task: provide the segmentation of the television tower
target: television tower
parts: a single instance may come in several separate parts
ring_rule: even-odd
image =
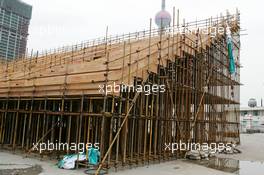
[[[155,21],[157,26],[161,29],[163,29],[169,26],[170,26],[171,21],[171,17],[170,13],[165,10],[166,6],[166,2],[167,1],[163,0],[162,1],[161,11],[160,11],[156,14]]]

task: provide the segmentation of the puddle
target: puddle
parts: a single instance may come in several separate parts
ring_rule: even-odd
[[[0,170],[6,169],[4,170],[11,169],[24,169],[32,167],[32,165],[26,164],[0,164]]]
[[[264,171],[264,163],[262,162],[256,162],[244,161],[240,161],[240,169],[238,173],[240,175],[246,175],[250,174],[255,175],[263,175]]]
[[[193,163],[204,166],[210,168],[218,170],[225,172],[232,173],[236,175],[247,175],[251,174],[258,175],[263,175],[264,169],[264,163],[262,162],[243,161],[235,160],[236,159],[220,158],[212,158],[209,160],[191,161]]]
[[[41,173],[42,171],[42,170],[41,166],[37,165],[31,166],[33,165],[23,164],[0,164],[0,175],[37,175]]]

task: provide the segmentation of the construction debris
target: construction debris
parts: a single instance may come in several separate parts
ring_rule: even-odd
[[[219,153],[226,154],[238,154],[242,153],[240,150],[234,147],[231,147],[227,149],[226,147],[223,151],[222,151]]]
[[[200,160],[202,159],[209,160],[209,158],[215,157],[216,154],[217,153],[211,150],[205,151],[196,150],[192,150],[187,152],[185,157],[188,159],[193,160]]]
[[[186,154],[186,158],[193,160],[200,160],[202,158],[200,152],[201,151],[196,150],[192,150],[194,151],[190,151]]]

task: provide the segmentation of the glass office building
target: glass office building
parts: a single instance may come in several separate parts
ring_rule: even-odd
[[[32,13],[32,6],[29,5],[19,0],[0,0],[0,58],[2,61],[5,60],[11,60],[16,58],[20,58],[24,56],[26,51],[27,40],[28,34],[28,29]]]

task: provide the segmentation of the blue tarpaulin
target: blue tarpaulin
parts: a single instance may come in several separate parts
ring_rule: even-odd
[[[77,160],[82,161],[86,160],[86,156],[85,153],[81,153],[78,155],[79,154],[75,154],[65,155],[62,160],[59,161],[58,166],[59,168],[68,169],[74,169],[75,167],[75,163]]]
[[[227,34],[227,43],[228,49],[229,65],[229,70],[231,74],[234,74],[236,70],[234,57],[233,52],[233,45],[232,41],[231,32],[228,27]]]
[[[75,168],[75,164],[77,160],[82,161],[87,161],[86,154],[84,153],[79,153],[79,155],[77,154],[64,155],[63,159],[58,162],[58,166],[59,168],[68,169],[73,169]],[[100,157],[100,153],[98,149],[97,149],[92,148],[88,150],[88,161],[89,165],[98,165],[99,163]]]
[[[100,153],[98,149],[91,148],[88,152],[88,156],[89,164],[92,165],[98,165],[100,157]]]

